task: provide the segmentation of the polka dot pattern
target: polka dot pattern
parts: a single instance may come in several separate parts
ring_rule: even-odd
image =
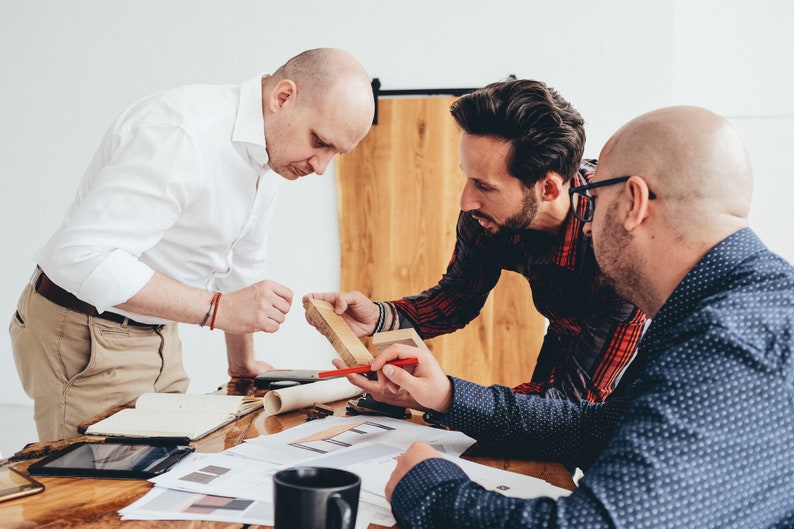
[[[501,386],[483,387],[453,378],[454,402],[450,414],[434,418],[480,440],[528,458],[556,460],[585,469],[577,490],[567,498],[523,500],[507,498],[471,483],[456,465],[441,459],[426,460],[410,471],[396,487],[391,506],[401,528],[478,527],[633,528],[753,528],[794,529],[794,267],[767,250],[751,229],[744,229],[718,244],[689,272],[650,325],[640,344],[638,357],[611,398],[602,404],[576,403],[516,394]]]

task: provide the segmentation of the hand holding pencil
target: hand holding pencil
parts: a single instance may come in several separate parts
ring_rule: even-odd
[[[424,411],[433,410],[440,413],[446,413],[451,405],[452,386],[447,376],[430,351],[426,349],[402,344],[394,344],[385,349],[375,357],[370,366],[362,366],[358,368],[347,368],[341,360],[333,360],[334,365],[341,369],[361,369],[377,372],[377,380],[371,380],[359,373],[351,373],[346,375],[351,383],[361,388],[378,401],[390,404]],[[407,362],[401,366],[394,364],[399,361]]]
[[[349,367],[340,369],[320,372],[316,375],[320,378],[328,378],[357,373],[364,373],[373,372],[371,365],[363,365],[361,366]],[[388,364],[398,366],[416,365],[418,362],[418,358],[406,358],[387,362]]]

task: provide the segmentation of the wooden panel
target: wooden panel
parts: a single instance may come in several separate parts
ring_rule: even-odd
[[[459,196],[466,179],[459,166],[459,131],[448,111],[454,97],[383,99],[379,101],[378,123],[353,152],[336,158],[335,169],[339,192],[339,214],[341,253],[341,290],[360,290],[372,299],[385,300],[415,294],[437,283],[445,271],[454,246],[456,221],[459,213]],[[544,331],[544,319],[535,311],[527,281],[517,274],[505,271],[478,318],[461,331],[424,341],[449,374],[485,384],[498,383],[513,386],[530,379]]]
[[[373,359],[372,355],[341,316],[335,313],[333,305],[323,300],[308,298],[303,303],[306,312],[321,333],[328,339],[347,366],[351,367],[370,364]]]

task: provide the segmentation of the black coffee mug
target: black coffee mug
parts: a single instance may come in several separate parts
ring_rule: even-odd
[[[318,467],[296,467],[277,472],[274,476],[275,529],[353,529],[355,525],[360,491],[360,478],[355,474],[341,469]]]

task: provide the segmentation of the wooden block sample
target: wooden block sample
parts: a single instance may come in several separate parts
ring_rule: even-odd
[[[391,331],[382,332],[373,334],[372,339],[372,344],[380,351],[395,343],[399,343],[428,349],[422,340],[413,328],[405,328]]]
[[[369,364],[373,359],[372,355],[341,316],[335,313],[333,305],[323,300],[310,298],[305,300],[304,305],[305,310],[320,331],[330,342],[347,366],[352,367]]]

